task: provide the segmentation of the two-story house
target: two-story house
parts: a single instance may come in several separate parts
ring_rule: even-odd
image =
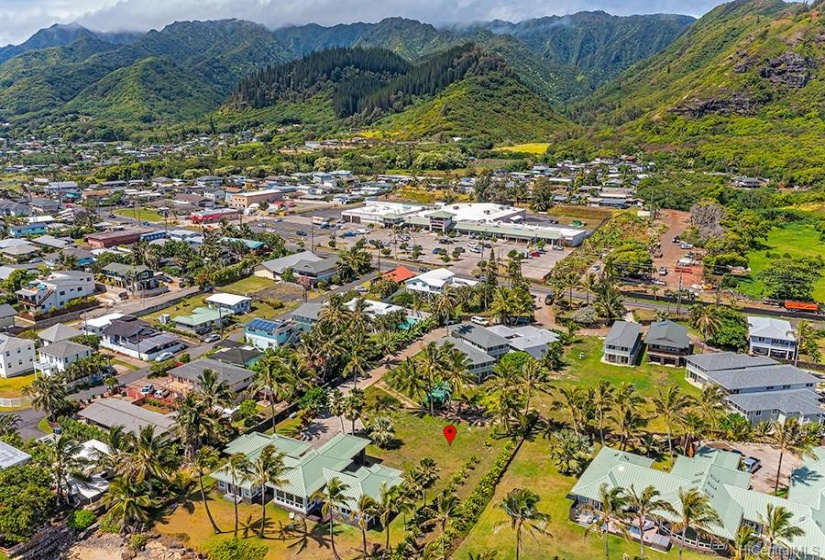
[[[475,286],[478,282],[474,280],[462,278],[457,276],[450,270],[443,268],[439,268],[424,273],[405,281],[405,287],[408,292],[416,292],[428,296],[428,297],[442,294],[447,286],[459,287],[468,286]]]
[[[74,363],[89,357],[93,354],[93,350],[87,346],[67,340],[57,341],[39,349],[38,354],[39,359],[34,366],[36,371],[41,372],[46,375],[65,372],[68,366]]]
[[[612,326],[604,342],[603,351],[603,360],[608,363],[620,365],[634,365],[637,363],[643,348],[641,332],[641,326],[637,323],[633,323],[622,321],[616,321]]]
[[[251,307],[252,299],[249,297],[226,293],[216,293],[206,298],[205,301],[210,308],[228,310],[237,315],[248,313],[251,311]]]
[[[174,334],[157,331],[144,321],[139,320],[131,316],[126,316],[113,320],[101,332],[101,346],[122,354],[137,358],[146,361],[152,361],[164,352],[176,352],[185,348],[185,344]]]
[[[55,310],[64,309],[70,301],[80,298],[91,296],[95,293],[95,282],[92,274],[80,271],[62,271],[53,273],[30,282],[27,286],[15,292],[22,309],[34,314],[40,314]]]
[[[202,358],[191,362],[185,363],[167,372],[170,377],[183,384],[190,386],[193,390],[199,387],[199,379],[206,369],[214,371],[217,375],[219,382],[227,382],[233,392],[239,395],[250,386],[255,375],[255,371],[210,358]]]
[[[748,327],[749,353],[757,355],[762,355],[775,358],[790,360],[796,358],[797,342],[793,327],[788,321],[780,319],[747,316]]]
[[[158,286],[158,281],[154,278],[155,274],[153,270],[143,265],[127,265],[113,262],[104,267],[102,271],[108,281],[117,286],[133,291],[139,291],[153,289]]]
[[[264,351],[269,348],[275,348],[291,342],[297,337],[298,326],[291,321],[274,320],[256,319],[249,322],[244,329],[244,336],[246,343],[260,350]]]
[[[647,361],[664,365],[682,366],[686,357],[693,353],[693,346],[689,338],[686,327],[668,320],[652,323],[645,337],[645,342],[647,349]]]
[[[35,355],[34,342],[30,340],[17,338],[0,333],[0,377],[8,378],[28,373],[34,369]]]

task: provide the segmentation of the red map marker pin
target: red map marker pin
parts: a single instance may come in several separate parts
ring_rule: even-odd
[[[448,442],[449,445],[451,445],[457,434],[457,428],[453,425],[448,425],[444,427],[443,432],[445,438]]]

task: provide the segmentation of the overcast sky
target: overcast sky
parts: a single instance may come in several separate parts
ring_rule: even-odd
[[[293,24],[317,23],[325,25],[358,21],[374,22],[386,17],[399,16],[437,24],[469,22],[496,19],[516,21],[549,15],[563,15],[585,10],[602,10],[617,15],[645,13],[677,13],[701,16],[721,0],[562,0],[249,0],[0,0],[0,44],[20,43],[39,29],[53,24],[78,22],[90,28],[103,31],[160,29],[167,24],[178,20],[239,18],[260,22],[272,28]]]

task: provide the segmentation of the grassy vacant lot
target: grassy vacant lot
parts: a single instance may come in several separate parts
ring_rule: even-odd
[[[134,210],[136,209],[119,209],[114,211],[113,213],[124,217],[136,219],[141,221],[158,222],[163,222],[164,219],[162,215],[155,211],[144,209]]]
[[[26,386],[31,384],[35,376],[33,372],[32,374],[13,377],[11,378],[0,378],[0,398],[17,398],[21,396],[22,389]]]
[[[271,280],[259,277],[253,275],[243,279],[216,289],[223,292],[246,296],[250,293],[272,287],[275,283]]]
[[[772,228],[762,248],[748,253],[749,264],[751,271],[750,277],[740,282],[737,289],[744,294],[757,298],[763,297],[764,284],[758,279],[758,274],[770,266],[771,260],[766,257],[767,252],[782,255],[787,253],[793,257],[811,257],[820,256],[825,257],[825,245],[820,240],[819,234],[812,226],[807,224],[792,223],[779,228]],[[814,299],[821,302],[825,300],[825,277],[821,277],[815,285],[814,290]]]
[[[523,153],[542,155],[546,152],[550,145],[549,143],[525,143],[523,144],[499,147],[497,150],[501,151]]]
[[[586,222],[586,228],[591,229],[598,225],[604,218],[608,217],[614,213],[613,211],[599,208],[580,206],[555,206],[546,212],[548,216],[558,219],[561,224],[569,224],[573,220],[582,220]]]

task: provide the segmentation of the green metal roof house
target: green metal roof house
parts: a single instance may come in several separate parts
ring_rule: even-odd
[[[713,539],[688,531],[685,546],[698,550],[723,550],[734,538],[741,524],[748,524],[760,532],[759,518],[765,516],[768,504],[786,507],[793,515],[792,524],[804,529],[804,535],[790,539],[787,544],[792,548],[796,558],[807,560],[825,560],[825,511],[822,497],[825,490],[825,448],[816,448],[816,459],[807,459],[802,467],[793,472],[788,500],[749,489],[751,474],[738,469],[741,455],[708,447],[700,448],[694,457],[678,456],[671,472],[655,470],[651,459],[605,447],[600,451],[567,496],[574,501],[570,517],[585,526],[591,521],[580,506],[585,503],[598,504],[601,486],[642,489],[652,485],[661,493],[661,497],[679,511],[678,489],[697,489],[706,495],[723,522],[710,528]],[[678,544],[679,534],[670,535],[670,527],[679,517],[664,513],[660,519],[652,519],[645,525],[644,536],[645,542],[657,548],[667,548],[668,541]],[[633,526],[630,533],[638,540],[639,529]]]
[[[207,307],[196,307],[187,315],[176,316],[172,320],[177,328],[193,332],[197,334],[203,334],[210,331],[214,328],[220,328],[222,322],[225,325],[233,314],[233,310],[221,308],[219,309]]]
[[[323,489],[330,480],[337,477],[349,487],[346,493],[352,506],[365,494],[379,501],[382,486],[392,487],[402,483],[402,471],[376,464],[368,465],[364,451],[370,442],[363,438],[340,433],[315,450],[309,443],[278,435],[252,433],[240,437],[230,443],[223,451],[228,455],[243,453],[253,462],[267,445],[273,445],[284,457],[284,463],[288,469],[284,476],[286,483],[280,486],[268,485],[276,505],[307,515],[322,504],[310,498],[317,492]],[[233,480],[225,466],[211,475],[218,481],[218,486],[229,500],[253,500],[262,494],[262,488],[249,481]],[[345,517],[349,517],[350,511],[346,507],[341,509]],[[263,500],[268,498],[269,491],[265,491]]]

